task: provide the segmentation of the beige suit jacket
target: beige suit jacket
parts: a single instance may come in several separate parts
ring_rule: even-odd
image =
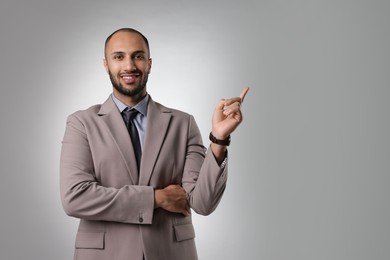
[[[203,146],[200,132],[193,117],[183,112],[165,107],[150,98],[148,106],[147,127],[140,170],[138,175],[131,140],[121,115],[110,96],[104,104],[91,107],[86,110],[76,112],[68,117],[62,147],[60,165],[60,187],[62,203],[65,211],[68,215],[79,218],[80,222],[75,245],[75,260],[142,260],[144,256],[146,260],[188,260],[197,259],[194,239],[195,235],[191,217],[187,217],[160,209],[154,209],[154,189],[163,188],[171,184],[181,184],[187,192],[191,208],[199,214],[207,215],[214,211],[220,200],[226,186],[227,174],[227,165],[222,168],[218,165],[212,153]]]

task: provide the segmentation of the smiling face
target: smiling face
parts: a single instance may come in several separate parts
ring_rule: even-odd
[[[151,67],[152,61],[149,55],[149,49],[141,35],[135,32],[119,31],[113,35],[106,44],[105,53],[104,66],[110,77],[113,87],[113,92],[116,97],[128,106],[132,106],[139,102],[146,94],[146,86]]]

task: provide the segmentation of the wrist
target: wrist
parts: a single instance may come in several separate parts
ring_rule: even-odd
[[[211,150],[218,164],[221,164],[224,160],[226,157],[227,150],[227,146],[220,145],[212,143],[211,144]]]
[[[160,189],[155,189],[154,192],[154,206],[155,210],[156,208],[160,208],[162,204],[162,190]]]
[[[231,141],[230,135],[224,138],[218,137],[214,136],[212,132],[210,132],[209,136],[209,140],[213,143],[219,145],[225,146],[229,146],[230,145],[230,141]]]

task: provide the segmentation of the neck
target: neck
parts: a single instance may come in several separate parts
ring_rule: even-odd
[[[145,91],[143,91],[137,95],[131,96],[124,95],[118,92],[114,89],[113,93],[115,97],[128,107],[133,107],[137,105],[147,94],[147,92]]]

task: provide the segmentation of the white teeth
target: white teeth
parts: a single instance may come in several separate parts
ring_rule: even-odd
[[[139,74],[135,74],[137,75],[127,76],[122,76],[123,79],[131,79],[135,78],[139,76]]]

